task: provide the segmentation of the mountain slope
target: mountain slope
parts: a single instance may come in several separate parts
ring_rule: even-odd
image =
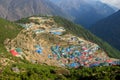
[[[116,48],[120,50],[120,43],[119,45],[120,41],[120,22],[119,24],[120,20],[120,11],[119,11],[114,14],[106,18],[101,20],[102,21],[99,21],[90,28],[91,31],[96,35],[100,37],[104,40],[105,40],[110,44]]]
[[[30,16],[35,15],[40,15],[38,14],[44,15],[48,15],[46,14],[51,15],[68,16],[64,14],[61,9],[52,3],[48,0],[18,0],[20,1],[16,0],[0,0],[0,16],[3,18],[10,20],[17,20],[21,18]]]
[[[120,66],[110,66],[109,68],[108,63],[104,63],[100,64],[102,66],[100,67],[95,67],[93,66],[98,66],[98,63],[94,63],[89,67],[93,67],[94,68],[85,68],[80,67],[73,69],[75,68],[63,68],[65,67],[61,64],[63,67],[49,66],[48,66],[53,60],[58,62],[57,65],[60,63],[69,63],[64,60],[66,57],[64,56],[65,58],[60,58],[64,61],[59,61],[59,59],[56,60],[56,55],[51,58],[47,55],[45,54],[50,54],[53,52],[49,53],[45,53],[51,51],[49,47],[51,45],[50,44],[54,47],[57,42],[58,42],[62,43],[57,45],[62,47],[57,47],[56,46],[58,53],[60,49],[60,54],[61,52],[61,48],[63,47],[67,47],[69,45],[74,44],[74,45],[75,46],[68,47],[72,49],[72,53],[73,52],[75,48],[76,50],[78,45],[80,52],[81,50],[80,46],[77,44],[76,46],[75,43],[76,44],[78,40],[82,40],[81,45],[86,46],[87,46],[87,44],[93,44],[87,47],[91,46],[96,47],[93,45],[98,45],[92,42],[99,42],[100,44],[104,44],[104,42],[103,42],[94,36],[86,30],[80,26],[74,24],[69,21],[66,20],[59,17],[42,17],[38,16],[40,17],[32,17],[28,18],[18,21],[20,26],[14,23],[12,23],[3,19],[0,19],[0,34],[1,32],[0,39],[0,79],[3,80],[9,80],[7,79],[14,80],[22,80],[38,80],[40,79],[45,80],[49,79],[54,80],[62,79],[60,80],[76,80],[83,79],[95,80],[99,78],[105,80],[110,78],[114,79],[118,79],[120,70]],[[100,62],[104,60],[106,62],[105,59],[108,60],[106,59],[115,60],[113,59],[108,57],[102,48],[106,49],[106,51],[110,51],[110,53],[118,52],[114,49],[108,46],[108,43],[107,46],[103,45],[99,45],[101,46],[97,53],[95,52],[92,59],[92,61],[90,57],[90,62],[96,61]],[[27,62],[28,58],[17,56],[16,57],[12,55],[10,53],[8,47],[12,48],[17,48],[16,50],[20,55],[25,56],[24,53],[26,53],[26,56],[30,56],[30,62]],[[57,35],[50,33],[47,32],[49,29],[53,31],[55,30],[59,31],[63,31],[63,35],[58,35],[61,33],[57,33]],[[33,47],[37,49],[39,46],[34,46],[39,43],[43,43],[41,45],[43,50],[44,50],[41,54],[40,52],[42,51],[37,51],[31,47]],[[73,36],[72,41],[73,39],[73,43],[66,43],[70,40],[66,40],[72,35]],[[71,60],[75,62],[78,59],[73,60],[74,58],[69,56],[67,56],[73,59],[69,60],[71,63]],[[91,55],[92,58],[91,54],[83,58],[81,56],[82,61]],[[97,57],[101,57],[101,59],[104,58],[103,60],[97,59],[99,60],[94,59]],[[49,60],[50,61],[52,61],[48,63],[49,64],[43,63]],[[76,67],[74,63],[73,64],[69,66]],[[20,47],[22,48],[23,52],[21,52]],[[117,57],[113,54],[112,57]],[[118,65],[120,65],[120,62],[117,62]],[[88,63],[88,60],[84,60]],[[108,66],[108,67],[102,67],[103,66]],[[46,30],[44,34],[44,29]],[[85,42],[86,42],[86,44],[82,44]],[[115,75],[111,77],[114,73]],[[119,57],[118,55],[120,54],[117,54],[118,58]],[[35,60],[34,59],[39,59],[37,60],[33,61]],[[68,36],[64,35],[68,34]],[[69,55],[71,55],[70,51]],[[17,57],[21,57],[19,58],[15,58]],[[12,41],[12,44],[8,44],[11,43]],[[23,24],[27,23],[26,24],[26,25]],[[76,56],[74,55],[72,55],[72,56]],[[23,27],[25,28],[20,28]],[[29,43],[31,44],[26,44]],[[101,56],[104,55],[103,57]],[[46,59],[44,58],[47,57]]]
[[[114,9],[112,8],[106,4],[103,3],[99,1],[92,0],[88,1],[90,0],[62,0],[56,1],[50,0],[52,1],[56,4],[62,9],[63,9],[63,11],[67,12],[67,14],[71,15],[73,17],[73,21],[84,26],[85,27],[89,27],[94,23],[99,20],[104,18],[110,15],[116,11],[112,10]],[[71,4],[72,2],[72,6]]]

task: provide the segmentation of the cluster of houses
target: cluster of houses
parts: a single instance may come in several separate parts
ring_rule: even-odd
[[[56,27],[50,28],[46,27],[42,28],[44,27],[38,27],[40,28],[33,27],[36,25],[34,23],[31,23],[27,24],[20,24],[21,26],[27,30],[31,30],[36,34],[44,33],[48,33],[56,35],[63,35],[61,34],[66,31],[65,30],[63,27]]]
[[[62,66],[66,67],[77,68],[81,66],[88,67],[103,66],[115,65],[119,65],[119,61],[117,61],[117,62],[109,58],[106,54],[98,45],[91,42],[89,42],[78,37],[68,34],[63,36],[62,35],[61,39],[64,40],[69,43],[66,47],[59,44],[60,45],[57,45],[51,46],[51,51],[52,55],[49,55],[49,58],[56,59],[59,63]]]
[[[85,47],[83,48],[79,46],[74,46],[74,45],[66,47],[63,47],[58,45],[55,46],[51,46],[51,49],[52,55],[48,55],[49,58],[57,60],[59,62],[59,66],[60,65],[64,67],[77,68],[81,66],[88,67],[103,66],[115,65],[119,65],[120,64],[119,61],[114,61],[106,57],[96,56],[98,54],[96,53],[99,48],[95,48],[99,46],[96,46],[93,50],[85,48]],[[105,54],[104,52],[103,54]]]

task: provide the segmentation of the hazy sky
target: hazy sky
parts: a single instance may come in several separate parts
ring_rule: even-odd
[[[120,0],[101,0],[101,1],[113,6],[114,6],[120,9]]]
[[[99,0],[100,1],[101,1],[110,5],[120,9],[120,0]],[[60,0],[50,0],[56,2]],[[92,0],[87,0],[90,1]],[[94,0],[96,1],[98,1],[96,0]]]

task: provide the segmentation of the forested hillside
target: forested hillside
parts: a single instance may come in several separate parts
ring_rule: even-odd
[[[100,37],[101,38],[106,41],[114,47],[118,49],[119,51],[120,49],[120,11],[117,12],[110,16],[106,18],[99,21],[93,25],[90,29],[90,31],[94,33],[95,35]]]

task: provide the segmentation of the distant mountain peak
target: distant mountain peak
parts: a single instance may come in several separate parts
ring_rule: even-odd
[[[66,11],[69,15],[73,16],[73,21],[76,23],[83,25],[85,27],[89,27],[93,24],[101,19],[102,19],[114,13],[115,11],[113,8],[106,4],[101,2],[102,1],[94,0],[58,0],[60,1],[55,2],[57,1],[53,1],[54,3],[58,5],[62,10],[63,8],[63,11]],[[72,2],[72,6],[71,4]]]

